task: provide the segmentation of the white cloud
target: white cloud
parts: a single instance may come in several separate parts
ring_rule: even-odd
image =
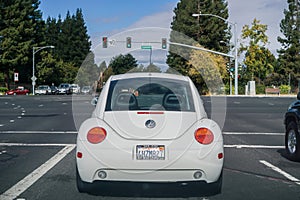
[[[155,27],[170,28],[171,23],[173,16],[174,15],[172,11],[166,11],[164,12],[156,13],[152,15],[146,16],[141,19],[129,27],[129,29],[135,28],[146,27]]]

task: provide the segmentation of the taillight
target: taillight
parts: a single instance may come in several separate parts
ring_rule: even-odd
[[[95,144],[100,143],[105,139],[107,134],[105,129],[100,127],[95,127],[91,129],[90,129],[87,134],[87,139],[90,143]]]
[[[194,136],[195,134],[195,138],[199,143],[204,144],[208,144],[212,143],[214,139],[214,135],[213,135],[212,131],[208,130],[210,129],[205,128],[201,127],[203,128],[200,128],[196,130]]]
[[[82,158],[83,155],[82,152],[77,152],[77,158]]]

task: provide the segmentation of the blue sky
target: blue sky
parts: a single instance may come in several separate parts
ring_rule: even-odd
[[[60,13],[64,19],[68,10],[73,14],[77,8],[82,8],[84,16],[90,34],[101,33],[106,32],[110,32],[114,30],[119,30],[128,27],[142,18],[148,16],[168,10],[172,12],[178,1],[179,0],[153,0],[149,1],[141,0],[90,0],[86,1],[82,0],[41,0],[40,8],[43,13],[43,17],[46,18],[49,16],[57,18]]]
[[[49,16],[57,18],[60,13],[64,19],[68,10],[69,10],[71,14],[75,13],[77,8],[81,8],[83,13],[87,28],[94,48],[101,43],[102,36],[109,36],[117,34],[124,31],[142,27],[161,27],[169,29],[173,15],[173,11],[179,1],[180,0],[96,0],[41,0],[40,8],[45,19]],[[239,37],[241,30],[244,25],[250,25],[254,18],[260,20],[262,24],[268,25],[268,29],[267,33],[270,43],[267,47],[275,54],[280,45],[277,41],[277,37],[282,35],[280,31],[279,24],[284,16],[283,12],[286,7],[287,9],[287,0],[227,0],[229,11],[229,21],[237,23],[238,37]]]

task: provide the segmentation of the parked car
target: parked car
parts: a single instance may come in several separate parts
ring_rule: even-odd
[[[58,88],[56,86],[52,85],[50,86],[51,92],[51,94],[55,94],[53,95],[58,94]]]
[[[221,192],[222,180],[222,174],[224,158],[223,139],[221,130],[217,123],[208,118],[198,91],[189,77],[169,74],[151,73],[129,73],[127,74],[111,76],[105,85],[99,97],[100,101],[91,101],[97,104],[91,117],[82,123],[77,136],[76,165],[77,188],[79,192],[89,192],[91,188],[99,184],[104,186],[108,184],[132,182],[195,185],[195,190],[212,194],[217,194]],[[98,187],[97,192],[101,191],[102,187]]]
[[[300,161],[300,132],[299,134],[300,126],[300,91],[297,96],[297,101],[293,102],[289,107],[285,115],[284,121],[286,133],[285,131],[285,147],[288,159],[295,161]]]
[[[65,83],[61,83],[58,87],[58,94],[71,94],[70,85],[71,84]]]
[[[40,85],[40,87],[39,85],[35,91],[35,94],[40,95],[44,94],[45,95],[51,94],[51,87],[50,89],[49,85]]]
[[[15,89],[10,90],[5,93],[7,95],[27,95],[31,92],[30,91],[22,86],[19,86]]]
[[[71,84],[70,86],[70,90],[72,94],[79,94],[80,92],[80,88],[78,84]]]
[[[83,86],[81,90],[81,93],[84,94],[91,94],[91,87],[89,86]]]

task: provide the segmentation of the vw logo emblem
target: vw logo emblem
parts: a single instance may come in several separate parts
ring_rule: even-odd
[[[150,129],[155,127],[156,126],[156,122],[153,120],[148,120],[145,122],[145,126],[148,128],[150,128]]]

